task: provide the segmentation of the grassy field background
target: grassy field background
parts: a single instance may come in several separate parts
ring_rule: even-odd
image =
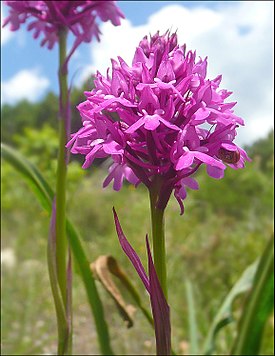
[[[186,294],[186,278],[191,282],[194,290],[194,300],[199,327],[199,338],[202,343],[213,317],[227,293],[246,267],[260,255],[273,230],[273,131],[267,138],[249,146],[249,152],[253,159],[244,170],[235,171],[227,168],[224,180],[215,180],[207,176],[204,168],[198,173],[199,191],[188,191],[184,216],[179,216],[179,208],[175,200],[171,199],[166,212],[166,225],[169,301],[171,307],[173,347],[180,354],[188,354],[188,318]],[[1,222],[2,244],[2,296],[1,300],[2,316],[2,355],[21,355],[54,354],[56,349],[56,323],[47,270],[46,252],[49,224],[49,216],[39,205],[34,196],[17,172],[2,160],[2,218]],[[102,182],[107,172],[103,163],[88,171],[82,170],[80,160],[75,160],[69,165],[68,180],[68,215],[78,228],[83,238],[82,242],[91,262],[101,255],[111,255],[116,258],[133,282],[143,297],[145,305],[149,306],[148,297],[133,268],[119,246],[112,217],[112,207],[115,206],[125,233],[146,266],[145,234],[150,231],[150,219],[148,194],[142,186],[136,189],[126,184],[119,193],[113,191],[111,187],[102,190]],[[3,140],[16,147],[37,165],[50,182],[54,183],[55,176],[57,141],[55,124],[39,122],[32,118],[27,119],[21,112],[22,123],[18,122],[17,131],[9,120],[21,108],[3,107]],[[134,327],[127,329],[114,304],[103,288],[98,285],[110,330],[113,348],[117,354],[154,354],[154,333],[140,312],[136,311]],[[87,303],[84,288],[76,270],[73,285],[74,322],[74,354],[99,354],[93,320]],[[274,322],[272,316],[266,326],[261,355],[273,355],[273,340]],[[223,355],[227,353],[231,344],[233,326],[228,326],[220,333],[216,354]],[[237,319],[244,299],[240,298],[235,302],[234,315]],[[34,106],[24,103],[26,114],[35,112]],[[122,290],[128,303],[132,302],[130,296]],[[56,98],[52,97],[48,104],[54,106]]]

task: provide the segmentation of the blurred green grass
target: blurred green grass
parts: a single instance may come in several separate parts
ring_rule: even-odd
[[[208,177],[204,168],[196,175],[201,188],[197,191],[188,191],[184,215],[180,217],[177,202],[172,198],[167,208],[166,217],[167,260],[169,291],[169,303],[171,307],[173,347],[179,354],[188,354],[188,320],[185,281],[186,277],[190,280],[194,289],[196,312],[199,325],[199,336],[201,344],[212,320],[223,299],[244,269],[260,255],[273,229],[273,132],[268,138],[249,147],[253,160],[245,169],[236,171],[227,168],[224,180],[215,180]],[[56,323],[47,270],[46,252],[49,224],[49,216],[42,209],[18,173],[2,160],[1,192],[2,274],[2,296],[1,300],[2,316],[2,355],[19,355],[56,354]],[[68,214],[80,231],[87,254],[92,263],[99,255],[109,254],[115,257],[126,271],[149,307],[148,297],[133,268],[119,246],[113,223],[112,207],[115,206],[125,233],[146,267],[145,233],[150,232],[149,200],[145,188],[141,186],[136,189],[126,183],[119,193],[113,191],[111,187],[102,190],[102,182],[106,174],[104,164],[85,171],[75,159],[69,166],[68,179]],[[141,313],[137,311],[133,328],[127,330],[110,296],[99,286],[110,330],[113,347],[117,354],[154,354],[154,334]],[[57,141],[56,132],[48,123],[38,128],[27,125],[14,135],[11,141],[24,154],[37,165],[50,182],[54,184],[55,178]],[[75,271],[73,287],[74,323],[74,354],[99,354],[95,331],[82,282]],[[272,317],[267,323],[261,355],[274,355],[274,325]],[[223,330],[218,338],[217,355],[226,354],[231,347],[234,324]],[[238,317],[243,300],[241,297],[235,304],[235,316]],[[124,293],[125,300],[132,302],[128,294]]]
[[[262,193],[249,196],[249,179],[259,173],[252,164],[245,170],[237,172],[228,170],[224,181],[214,181],[202,174],[197,177],[202,189],[197,192],[190,191],[186,201],[185,214],[181,218],[176,202],[172,200],[167,208],[166,223],[168,274],[173,331],[174,348],[178,349],[180,344],[187,339],[187,317],[185,287],[185,276],[191,281],[195,289],[195,293],[201,340],[206,333],[212,319],[223,298],[245,267],[257,258],[272,230],[272,222],[271,209],[262,206],[262,200],[268,203],[272,196],[268,180],[261,182]],[[12,249],[16,260],[12,266],[3,265],[2,276],[2,354],[35,354],[55,352],[55,317],[50,292],[46,263],[46,248],[49,218],[39,205],[15,171],[3,161],[2,192],[2,250]],[[144,298],[148,299],[132,267],[120,249],[114,229],[111,208],[115,206],[126,234],[146,266],[145,233],[150,231],[149,207],[147,193],[143,187],[135,189],[127,184],[118,194],[110,188],[102,190],[101,184],[105,174],[104,170],[97,168],[93,174],[74,181],[69,200],[69,214],[81,232],[88,255],[92,261],[102,254],[111,254],[120,262],[137,286]],[[115,306],[104,291],[100,288],[104,303],[115,350],[121,354],[147,354],[153,351],[153,332],[141,315],[137,312],[137,320],[132,330],[127,330],[118,315]],[[92,321],[80,278],[76,274],[74,283],[75,337],[75,353],[80,354],[97,354],[98,351]],[[270,324],[266,333],[264,355],[272,354],[272,325]],[[231,340],[229,332],[225,332],[219,343],[219,352],[225,352]],[[248,190],[243,201],[242,190]],[[239,189],[235,189],[232,182],[237,182]]]

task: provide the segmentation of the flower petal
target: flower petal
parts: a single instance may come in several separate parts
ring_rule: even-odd
[[[159,127],[160,123],[160,118],[159,116],[155,114],[156,115],[147,115],[145,116],[145,120],[144,127],[146,130],[153,131],[158,127]]]
[[[197,190],[199,189],[199,187],[198,183],[194,178],[190,177],[187,177],[182,179],[182,183],[190,188],[190,189]]]
[[[214,166],[221,169],[225,169],[226,167],[223,163],[210,156],[209,155],[202,152],[197,151],[193,151],[196,158],[202,162],[208,164],[206,165]]]
[[[212,166],[208,165],[207,166],[207,172],[209,176],[216,179],[220,179],[223,178],[224,174],[224,170],[217,167]]]
[[[194,155],[193,154],[189,152],[185,152],[179,159],[176,165],[176,170],[181,170],[185,168],[190,167],[193,163],[194,159]]]
[[[126,133],[132,134],[133,133],[143,125],[144,125],[145,119],[143,116],[142,118],[141,118],[128,128],[125,130],[125,134]]]

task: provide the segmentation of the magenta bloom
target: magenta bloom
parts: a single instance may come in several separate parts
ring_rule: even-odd
[[[3,1],[10,8],[9,16],[5,19],[4,26],[9,23],[11,31],[15,31],[19,29],[21,24],[28,22],[28,31],[33,31],[33,36],[35,39],[42,35],[41,46],[47,45],[48,49],[52,49],[58,38],[59,31],[66,27],[76,37],[74,45],[74,50],[81,42],[90,42],[94,36],[99,40],[100,31],[96,20],[98,16],[104,22],[110,20],[114,26],[120,25],[120,19],[125,17],[117,6],[115,1],[99,1]]]
[[[94,90],[85,93],[87,100],[78,106],[82,118],[83,126],[77,133],[73,134],[68,146],[72,145],[71,152],[85,155],[84,169],[90,167],[95,158],[111,157],[113,161],[108,175],[103,184],[105,186],[114,180],[114,190],[120,190],[124,178],[137,186],[141,181],[150,189],[154,184],[158,184],[159,190],[157,207],[164,210],[173,191],[183,213],[183,200],[186,195],[186,186],[192,189],[198,189],[198,184],[192,176],[202,164],[206,165],[207,173],[213,178],[222,178],[227,165],[234,169],[243,168],[245,161],[250,160],[244,151],[234,143],[237,128],[244,123],[242,119],[234,114],[232,109],[237,102],[225,102],[232,92],[219,88],[221,80],[221,75],[212,80],[206,79],[207,58],[196,60],[196,52],[186,51],[186,46],[177,45],[177,35],[168,32],[162,36],[157,33],[149,38],[144,37],[137,48],[131,66],[127,65],[123,59],[118,56],[118,61],[112,60],[112,71],[108,70],[106,77],[97,72]]]

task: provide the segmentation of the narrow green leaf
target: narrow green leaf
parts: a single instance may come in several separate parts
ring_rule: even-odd
[[[239,324],[238,332],[231,355],[258,355],[260,350],[262,336],[265,324],[274,307],[274,237],[272,236],[267,245],[261,257],[259,264],[253,283],[253,285],[243,309]]]
[[[3,158],[15,168],[18,172],[22,174],[22,175],[34,192],[36,196],[41,204],[43,208],[50,212],[51,208],[52,201],[54,193],[43,177],[32,163],[28,161],[19,153],[14,149],[5,144],[1,143],[1,154]]]
[[[108,328],[104,316],[103,308],[96,286],[95,281],[92,275],[90,268],[90,264],[86,256],[75,228],[67,218],[67,231],[71,248],[74,255],[75,260],[79,268],[82,279],[84,283],[90,304],[94,317],[99,339],[102,353],[105,355],[114,355],[110,345],[110,341],[109,337]]]
[[[188,308],[188,313],[189,331],[190,345],[189,354],[192,355],[197,355],[199,354],[198,331],[198,327],[196,317],[196,311],[194,301],[194,295],[192,285],[190,281],[186,279],[186,292]]]
[[[233,303],[237,296],[241,294],[246,292],[251,289],[253,281],[256,271],[258,265],[258,261],[256,261],[245,270],[240,278],[229,292],[217,313],[212,323],[204,344],[203,351],[204,349],[203,355],[212,355],[215,348],[215,343],[216,337],[219,331],[224,327],[233,321],[232,308]]]
[[[88,260],[86,256],[78,233],[69,220],[67,218],[66,223],[66,228],[70,245],[73,253],[74,258],[79,268],[80,274],[84,284],[88,298],[88,300],[94,316],[100,347],[102,354],[109,355],[114,355],[110,345],[110,341],[108,329],[104,316],[102,304],[98,294],[95,282],[91,272]],[[1,143],[1,151],[2,157],[18,171],[28,183],[43,207],[51,214],[52,204],[54,192],[38,170],[26,159],[14,149],[6,145]]]

